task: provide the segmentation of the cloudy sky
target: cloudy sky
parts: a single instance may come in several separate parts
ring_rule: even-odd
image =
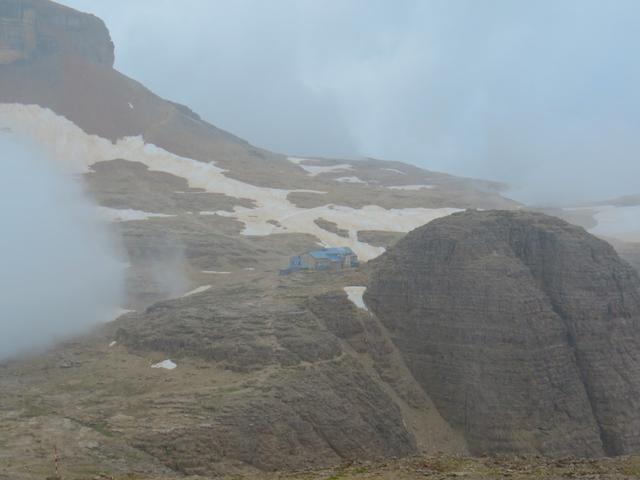
[[[640,41],[640,1],[624,0],[272,0],[60,0],[68,5],[104,18],[116,43],[117,68],[165,97],[188,105],[212,123],[271,150],[302,155],[350,157],[368,156],[405,161],[435,170],[510,182],[518,199],[541,203],[598,199],[640,192],[640,63],[637,58]]]

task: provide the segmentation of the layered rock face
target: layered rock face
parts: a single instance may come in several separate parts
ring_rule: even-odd
[[[453,427],[463,432],[473,453],[510,452],[537,452],[553,455],[614,455],[640,451],[640,277],[607,243],[559,219],[533,213],[494,211],[468,211],[435,221],[411,233],[373,263],[372,278],[365,301],[387,326],[413,373]]]
[[[39,56],[46,56],[58,53],[72,53],[96,63],[112,66],[114,61],[114,48],[107,30],[103,22],[94,16],[84,14],[51,2],[40,0],[0,0],[0,65],[29,60]]]

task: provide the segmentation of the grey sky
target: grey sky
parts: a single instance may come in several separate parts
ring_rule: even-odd
[[[70,6],[97,14],[106,21],[116,44],[117,68],[165,97],[189,105],[209,121],[261,146],[285,153],[327,156],[371,156],[414,163],[426,168],[507,181],[518,191],[513,194],[524,200],[538,202],[587,200],[640,192],[640,129],[640,64],[637,52],[640,41],[640,2],[633,0],[323,0],[62,0]]]

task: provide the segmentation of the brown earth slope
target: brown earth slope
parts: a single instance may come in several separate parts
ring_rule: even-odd
[[[303,468],[338,464],[343,461],[398,457],[423,451],[467,452],[464,441],[450,428],[412,376],[376,318],[348,301],[342,286],[363,284],[366,278],[361,271],[340,275],[326,273],[281,277],[252,271],[214,277],[210,290],[187,297],[158,303],[143,312],[128,314],[87,338],[74,341],[43,354],[0,364],[0,472],[7,472],[12,479],[40,479],[51,473],[53,451],[58,450],[67,479],[81,479],[104,472],[114,475],[133,473],[172,477],[187,474],[207,475]],[[155,369],[150,366],[169,358],[178,366],[173,370]]]

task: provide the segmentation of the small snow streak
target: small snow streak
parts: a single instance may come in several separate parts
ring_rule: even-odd
[[[335,181],[343,183],[360,184],[365,184],[369,183],[355,176],[351,176],[349,177],[340,177],[335,179]]]
[[[152,218],[160,218],[175,217],[176,215],[163,214],[146,212],[132,209],[116,209],[105,207],[98,207],[99,214],[108,221],[115,222],[140,221]]]
[[[394,190],[398,190],[415,191],[425,189],[433,189],[435,185],[403,185],[399,186],[387,186],[386,188],[392,189]]]
[[[184,294],[181,298],[183,298],[202,293],[210,289],[211,289],[211,285],[206,285],[197,288]]]
[[[344,288],[345,293],[346,292],[349,299],[356,307],[363,310],[368,311],[368,309],[364,301],[363,296],[367,288],[363,286],[349,286]]]
[[[177,366],[177,364],[172,361],[173,360],[168,359],[151,366],[151,368],[158,369],[174,370]]]
[[[308,165],[301,163],[307,159],[293,157],[289,157],[289,160],[303,169],[308,172],[310,176],[316,176],[325,173],[330,173],[344,171],[353,170],[353,166],[349,164],[324,165]]]

